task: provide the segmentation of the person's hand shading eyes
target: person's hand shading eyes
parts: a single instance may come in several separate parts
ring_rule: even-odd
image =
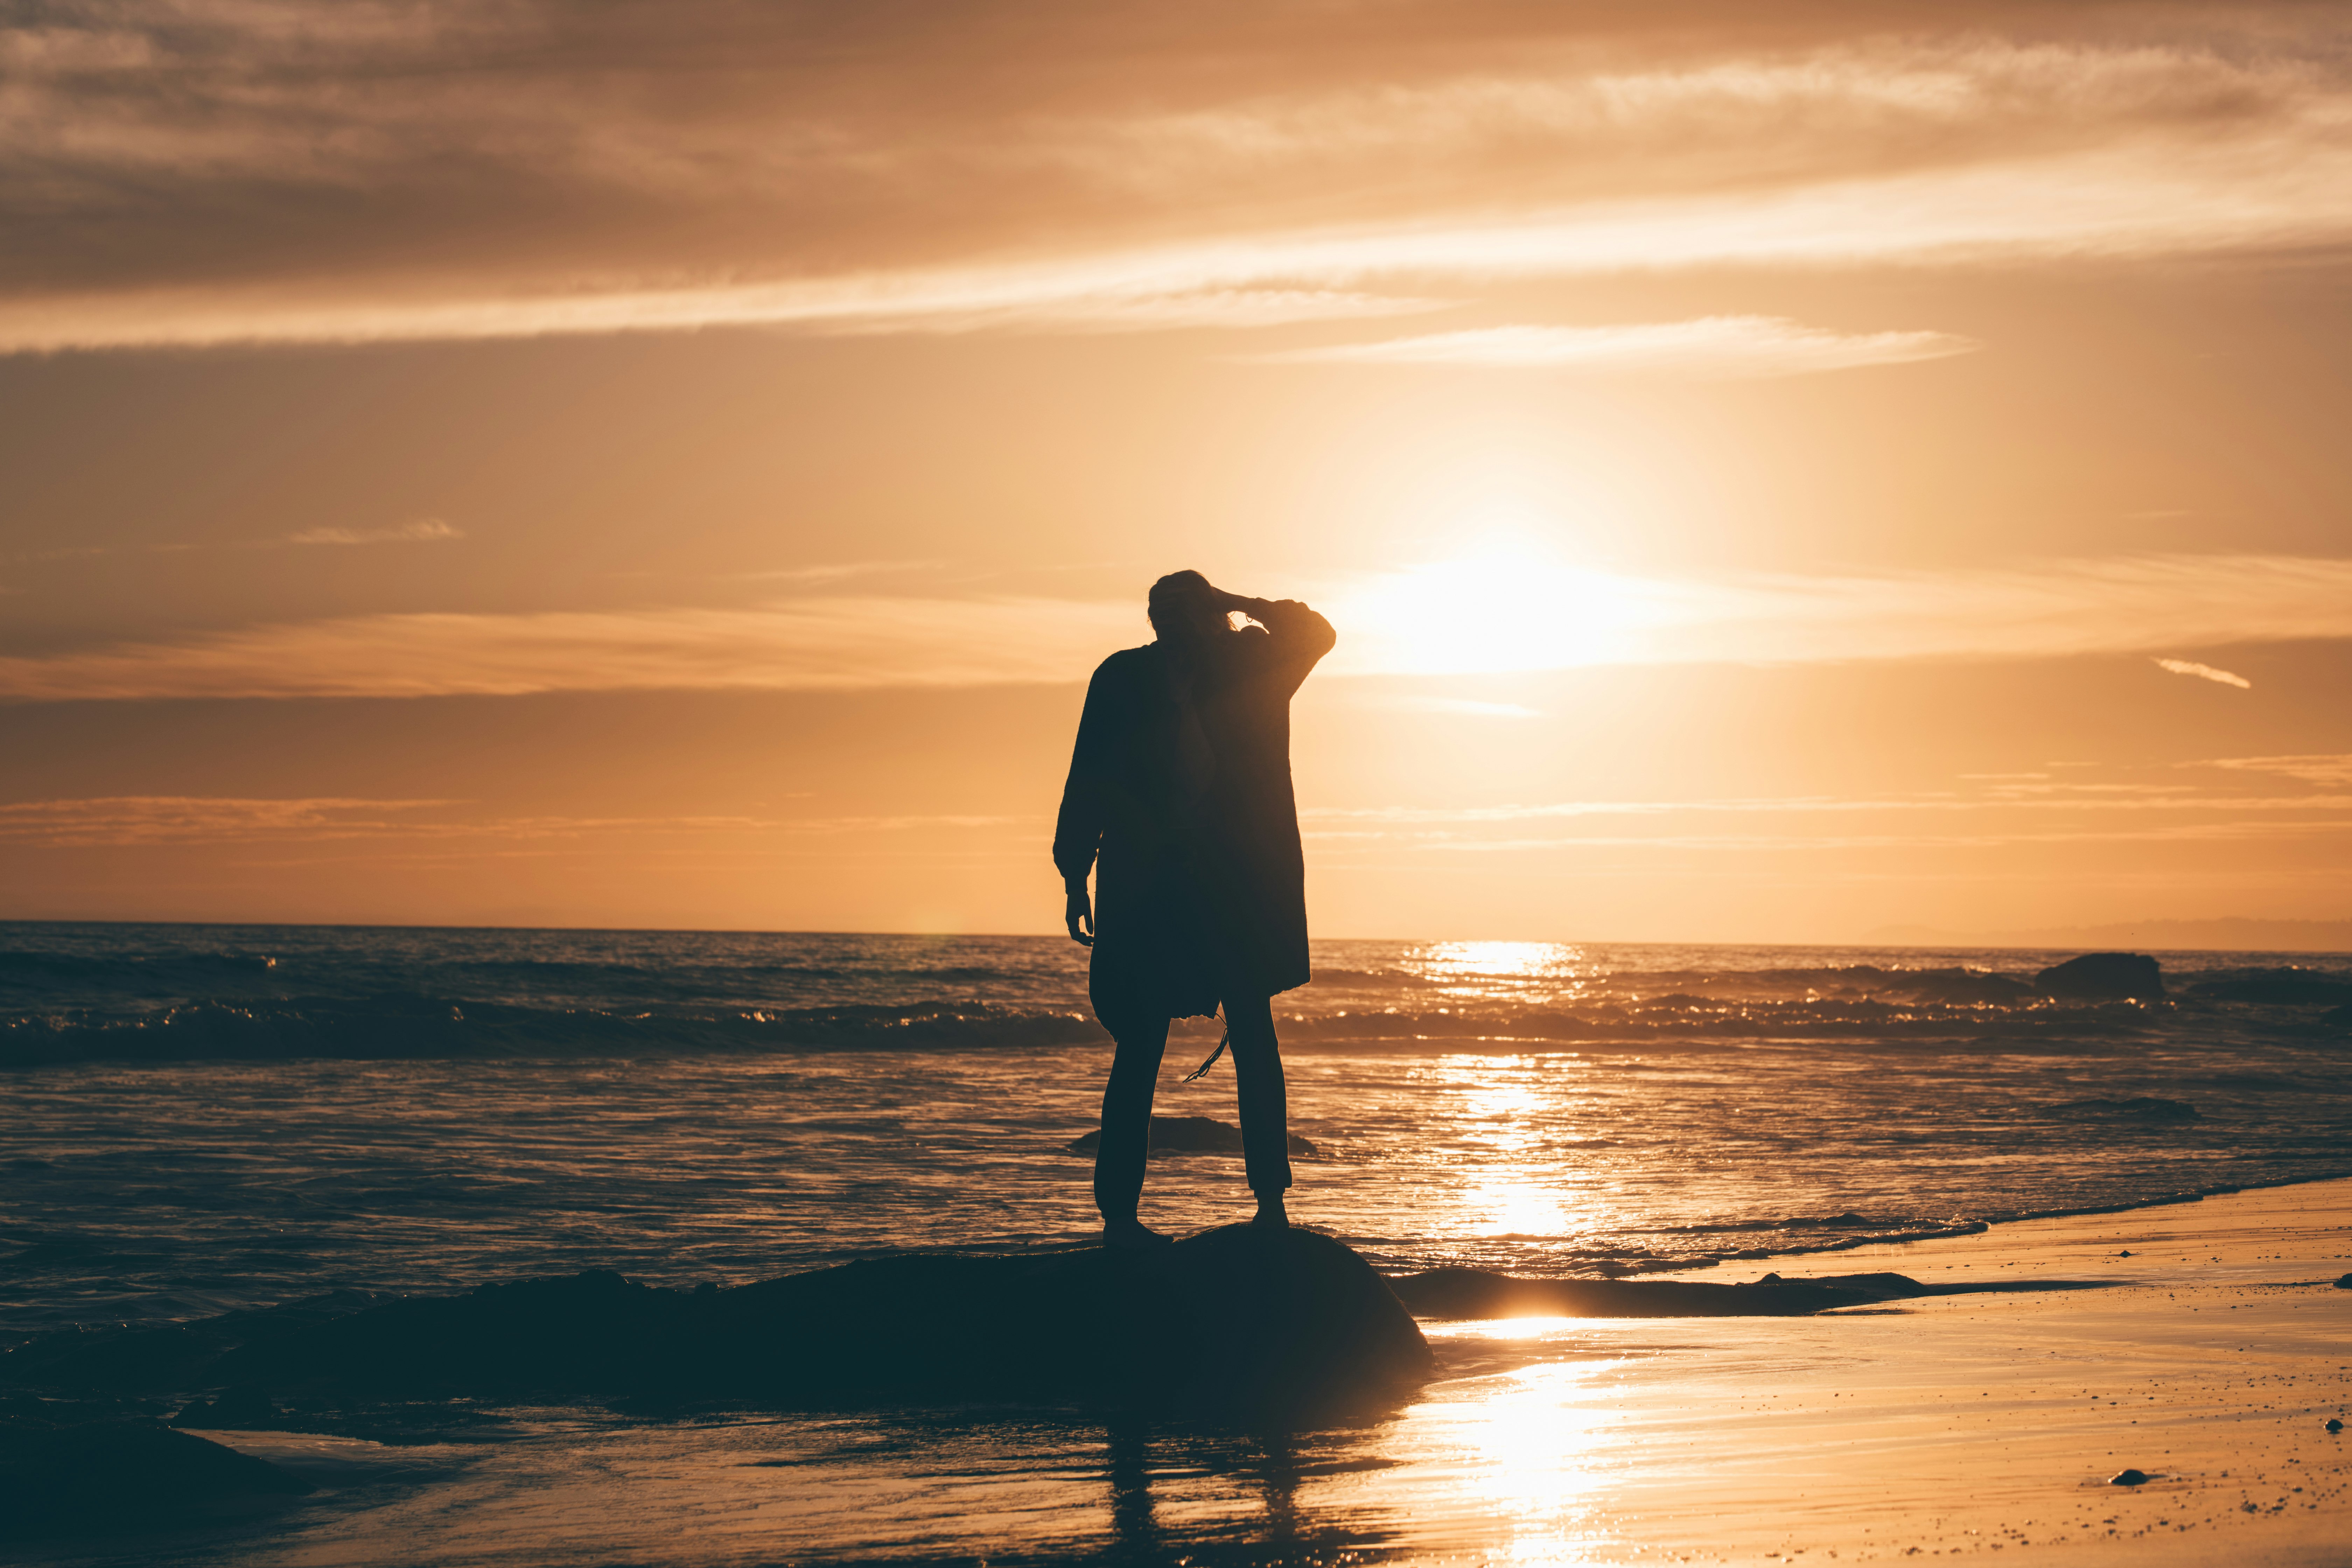
[[[1082,888],[1074,888],[1068,891],[1066,913],[1066,923],[1071,939],[1081,945],[1091,947],[1094,942],[1094,918],[1087,892]]]

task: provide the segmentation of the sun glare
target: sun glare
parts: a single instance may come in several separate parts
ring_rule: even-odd
[[[1632,634],[1654,619],[1634,582],[1563,563],[1540,549],[1506,544],[1450,560],[1414,565],[1371,579],[1341,595],[1334,616],[1349,628],[1350,667],[1363,673],[1444,675],[1550,669],[1614,662],[1635,653]]]
[[[1571,943],[1486,941],[1429,943],[1409,952],[1404,963],[1411,973],[1455,998],[1486,1000],[1543,996],[1565,997],[1584,992],[1601,969],[1582,948]]]

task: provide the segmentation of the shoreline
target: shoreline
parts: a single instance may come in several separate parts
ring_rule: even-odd
[[[1304,1433],[1285,1443],[1171,1427],[1108,1432],[1101,1426],[852,1418],[848,1440],[810,1449],[806,1434],[767,1417],[710,1423],[560,1424],[490,1447],[423,1452],[286,1432],[203,1431],[202,1435],[320,1480],[330,1491],[236,1544],[240,1568],[337,1561],[470,1562],[527,1545],[536,1562],[695,1563],[764,1561],[1261,1561],[1261,1545],[1315,1543],[1318,1560],[1408,1563],[1574,1563],[1615,1568],[1667,1561],[1759,1568],[1950,1558],[2063,1568],[2342,1568],[2352,1532],[2352,1447],[2324,1425],[2352,1412],[2352,1292],[2331,1282],[2352,1266],[2352,1180],[2285,1185],[2109,1214],[2021,1220],[1966,1237],[1858,1249],[1838,1266],[1889,1268],[1941,1283],[1998,1280],[2011,1288],[1843,1308],[1803,1317],[1491,1320],[1423,1323],[1440,1360],[1436,1379],[1402,1410],[1376,1425]],[[387,1487],[401,1466],[446,1458],[447,1474]],[[887,1457],[911,1437],[931,1456],[911,1474]],[[2110,1278],[2105,1289],[2032,1290],[2032,1280]],[[898,1439],[869,1460],[861,1434]]]
[[[1696,1273],[1743,1262],[1760,1262],[1783,1258],[1811,1258],[1874,1247],[1917,1245],[1987,1234],[2000,1228],[2041,1220],[2090,1218],[2198,1204],[2221,1197],[2333,1183],[2352,1184],[2352,1172],[2233,1184],[2126,1204],[2047,1209],[1962,1223],[1949,1228],[1906,1237],[1877,1237],[1803,1248],[1747,1251],[1727,1256],[1712,1265],[1672,1266],[1657,1270],[1641,1270],[1618,1277],[1628,1279],[1646,1279],[1672,1273]]]

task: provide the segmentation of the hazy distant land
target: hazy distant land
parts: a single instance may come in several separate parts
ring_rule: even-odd
[[[1888,925],[1868,932],[1867,943],[1897,946],[1940,946],[2048,948],[2126,948],[2160,951],[2262,951],[2284,952],[2352,952],[2352,919],[2324,921],[2229,917],[2205,920],[2152,920],[2109,924],[2056,927],[2022,931],[1969,933],[1923,925]]]

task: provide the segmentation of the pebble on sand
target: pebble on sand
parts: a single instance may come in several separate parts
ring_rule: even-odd
[[[2344,1424],[2340,1418],[2330,1418],[2326,1424],[2326,1430],[2332,1434],[2340,1433],[2343,1429]]]
[[[2109,1479],[2109,1485],[2137,1487],[2148,1481],[2150,1477],[2139,1469],[2127,1468]]]

